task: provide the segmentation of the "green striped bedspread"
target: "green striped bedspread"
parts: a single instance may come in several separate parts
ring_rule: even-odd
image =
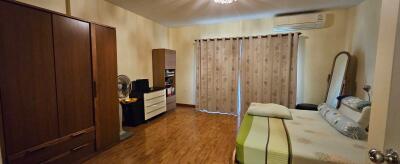
[[[265,117],[253,116],[246,114],[240,127],[236,142],[236,159],[239,163],[252,164],[259,164],[263,163],[274,164],[285,164],[290,163],[291,157],[291,149],[290,142],[286,127],[284,122],[282,119]]]

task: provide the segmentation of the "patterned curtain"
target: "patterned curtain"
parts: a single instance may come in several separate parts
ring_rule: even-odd
[[[241,96],[241,115],[243,115],[246,111],[251,102],[270,103],[277,103],[291,108],[295,108],[296,98],[296,78],[298,38],[299,34],[298,33],[282,34],[275,36],[271,36],[263,37],[259,36],[255,38],[251,37],[242,39],[242,56],[240,62]]]
[[[233,114],[237,114],[238,110],[237,111],[238,80],[239,72],[238,65],[239,67],[240,47],[240,39],[229,39],[197,40],[195,44],[196,64],[196,108],[199,110],[205,110],[211,112],[215,112]]]

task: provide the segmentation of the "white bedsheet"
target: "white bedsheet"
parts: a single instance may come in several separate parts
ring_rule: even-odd
[[[318,111],[295,110],[291,109],[293,120],[284,120],[289,134],[292,147],[292,164],[335,163],[365,163],[367,158],[367,141],[354,140],[341,134],[328,124],[321,116]]]

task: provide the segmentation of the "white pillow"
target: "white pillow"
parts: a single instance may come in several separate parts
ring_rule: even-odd
[[[358,110],[353,109],[347,105],[342,103],[338,109],[340,113],[351,119],[360,125],[360,127],[364,128],[364,129],[368,127],[369,123],[370,113],[371,109],[370,106],[367,106],[362,109],[361,112],[357,111]]]
[[[290,110],[286,107],[281,105],[270,103],[266,104],[258,103],[251,103],[247,112],[250,115],[266,117],[271,117],[285,119],[292,119],[292,116]]]

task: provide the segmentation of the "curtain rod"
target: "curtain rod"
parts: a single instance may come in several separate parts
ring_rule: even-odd
[[[232,39],[234,40],[241,39],[245,38],[244,39],[254,38],[258,38],[260,36],[248,36],[246,37],[233,37],[219,38],[203,39],[195,39],[195,41],[199,41],[201,40],[205,41],[210,40],[212,41],[217,40],[228,40]],[[284,36],[288,36],[290,34],[294,34],[292,35],[298,34],[296,35],[300,35],[303,33],[298,32],[296,33],[291,33],[277,34],[265,35],[261,35],[261,38],[267,38],[268,36],[273,37]]]

